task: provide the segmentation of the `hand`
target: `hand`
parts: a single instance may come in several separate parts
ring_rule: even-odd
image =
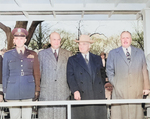
[[[31,100],[34,101],[38,100],[40,93],[41,92],[37,91],[36,90],[34,98]]]
[[[107,91],[112,91],[113,89],[113,85],[112,84],[108,82],[109,83],[107,83],[104,85],[105,89],[109,90]]]
[[[79,91],[75,91],[74,94],[74,99],[77,100],[81,100],[80,92]]]
[[[143,95],[148,95],[150,92],[150,90],[143,90]]]
[[[3,95],[0,95],[0,102],[4,101],[3,100]]]
[[[1,103],[4,99],[4,95],[2,91],[0,91],[0,101]]]

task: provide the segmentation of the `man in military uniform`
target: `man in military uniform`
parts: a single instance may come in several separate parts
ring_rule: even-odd
[[[3,75],[2,79],[3,87],[3,93],[4,91],[5,99],[9,102],[13,102],[32,101],[32,99],[33,97],[35,101],[38,97],[40,89],[40,74],[39,63],[38,59],[37,54],[33,51],[26,49],[24,45],[27,39],[26,40],[26,35],[27,37],[28,33],[25,29],[21,28],[15,28],[12,32],[12,33],[14,36],[14,37],[13,41],[16,46],[15,48],[9,51],[4,54],[3,63]],[[9,107],[10,113],[10,118],[13,119],[20,119],[22,115],[22,119],[31,119],[32,107],[21,107],[23,108],[17,107],[11,107],[10,109]]]

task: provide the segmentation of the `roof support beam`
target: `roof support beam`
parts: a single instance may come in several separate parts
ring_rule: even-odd
[[[120,2],[120,0],[115,0],[115,7],[117,7]]]
[[[82,15],[81,18],[85,17],[84,16],[84,11],[82,11]]]
[[[26,18],[29,18],[29,16],[28,12],[23,11],[23,15],[24,14]]]
[[[111,11],[108,16],[108,18],[110,18],[114,12],[115,11]]]
[[[54,7],[53,2],[52,0],[49,0],[52,7]]]
[[[56,18],[56,12],[54,10],[53,13],[54,18]]]
[[[16,4],[20,7],[22,7],[20,2],[18,1],[20,0],[14,0]]]

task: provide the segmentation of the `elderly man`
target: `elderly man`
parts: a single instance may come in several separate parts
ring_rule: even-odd
[[[50,101],[67,100],[69,99],[70,93],[69,88],[67,82],[66,75],[66,71],[67,61],[69,57],[70,55],[71,57],[71,52],[68,51],[64,49],[60,48],[60,44],[61,40],[60,36],[57,32],[53,32],[50,36],[50,41],[51,47],[47,49],[40,51],[39,54],[40,67],[41,75],[41,84],[40,101]],[[38,115],[39,119],[66,119],[66,108],[65,106],[55,107],[49,107],[45,106],[47,107],[40,107],[38,113]]]
[[[79,43],[79,49],[80,53],[73,56],[69,58],[67,66],[67,79],[72,95],[72,99],[79,100],[94,100],[105,99],[105,94],[104,83],[101,77],[101,71],[100,73],[102,66],[102,61],[100,57],[89,52],[90,48],[90,44],[93,43],[89,36],[85,35],[81,35],[79,40],[76,40],[77,43]],[[106,119],[106,105],[88,105],[84,106],[82,105],[80,106],[72,106],[72,119]]]
[[[21,102],[25,101],[26,102],[28,101],[31,102],[33,97],[36,101],[36,99],[38,96],[40,89],[40,73],[38,57],[36,53],[36,52],[26,49],[24,45],[27,39],[26,40],[26,35],[27,37],[28,33],[25,29],[21,28],[15,28],[12,32],[12,33],[14,36],[14,37],[13,41],[16,46],[15,49],[10,50],[4,54],[3,63],[3,78],[2,76],[3,91],[7,101],[10,102],[15,102],[13,103]],[[10,119],[22,119],[31,119],[32,109],[32,107],[21,107],[23,108],[17,107],[11,107],[9,108],[10,114]],[[33,96],[36,95],[36,98]]]
[[[145,57],[143,51],[140,49],[133,47],[131,44],[132,40],[130,31],[123,31],[121,34],[121,42],[122,46],[111,51],[110,52],[107,59],[106,70],[109,81],[113,84],[114,88],[112,94],[112,99],[142,99],[143,95],[145,95],[149,94],[149,83],[148,74],[147,70]],[[142,104],[120,104],[116,105],[112,105],[111,112],[111,119],[143,119],[143,111],[141,105]]]

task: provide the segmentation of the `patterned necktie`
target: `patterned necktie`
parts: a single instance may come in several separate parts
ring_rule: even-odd
[[[130,64],[131,58],[130,52],[129,54],[127,47],[126,49],[126,55],[127,59],[129,62]]]
[[[88,55],[85,55],[85,60],[88,65],[88,60],[86,56]]]
[[[54,55],[56,59],[57,62],[58,60],[58,58],[56,50],[55,49]]]

